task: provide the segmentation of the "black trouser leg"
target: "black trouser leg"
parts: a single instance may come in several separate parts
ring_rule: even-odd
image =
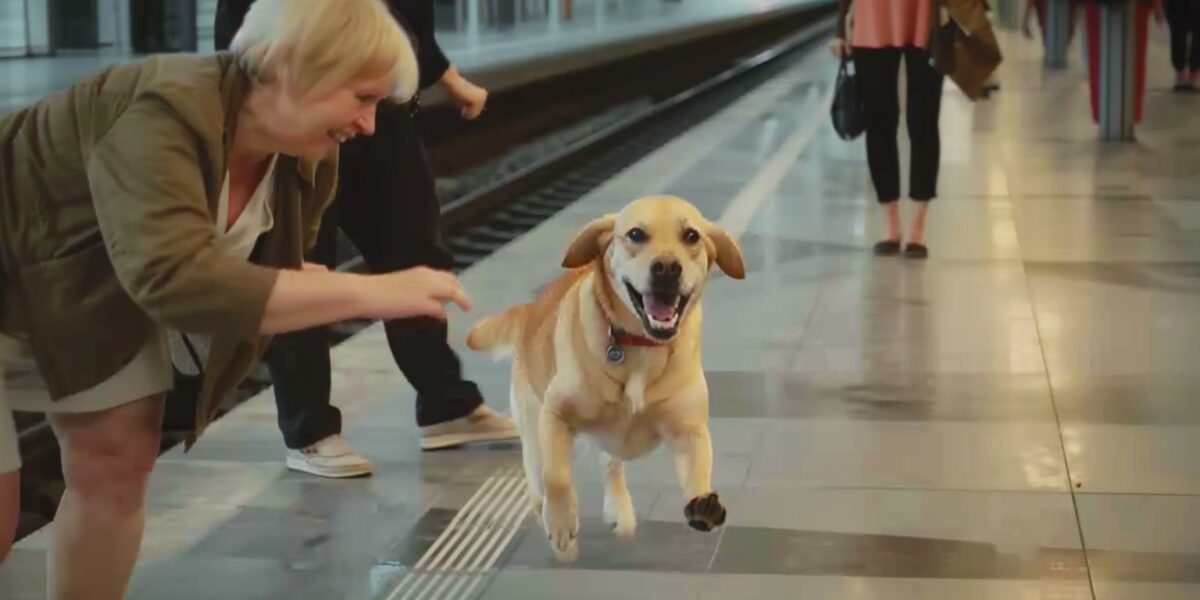
[[[452,255],[441,244],[439,231],[440,211],[431,167],[424,148],[406,108],[383,104],[377,113],[376,134],[355,150],[352,159],[344,160],[340,175],[340,219],[342,229],[359,250],[371,271],[377,273],[396,271],[422,265],[447,270],[453,267]],[[419,426],[426,426],[466,416],[482,403],[482,395],[474,383],[464,380],[459,359],[447,342],[447,324],[443,321],[421,318],[385,322],[385,329],[392,354],[399,368],[417,392],[416,418]]]
[[[254,0],[218,0],[214,16],[213,28],[215,49],[219,51],[228,49],[233,37],[241,25],[251,5]]]
[[[901,51],[897,48],[868,48],[854,47],[852,53],[856,74],[864,99],[864,113],[866,121],[866,141],[868,165],[879,203],[891,203],[899,198],[900,179],[897,134],[899,119],[898,84],[898,73]]]
[[[1164,7],[1168,23],[1170,42],[1172,67],[1177,71],[1183,71],[1188,69],[1188,57],[1189,45],[1188,35],[1191,28],[1190,0],[1167,0]]]
[[[925,51],[915,48],[907,48],[905,52],[907,87],[906,121],[911,145],[910,184],[909,197],[916,201],[928,201],[936,196],[940,157],[940,137],[939,122],[944,76],[930,65]]]
[[[1200,0],[1193,0],[1189,6],[1190,26],[1190,43],[1191,41],[1190,55],[1188,63],[1191,71],[1200,71]]]
[[[341,431],[341,412],[330,403],[331,385],[330,352],[326,330],[323,326],[279,335],[274,338],[263,359],[269,370],[277,405],[278,421],[286,446],[294,449],[303,448]],[[323,217],[317,240],[307,261],[323,264],[332,269],[335,265],[338,201],[334,201]]]

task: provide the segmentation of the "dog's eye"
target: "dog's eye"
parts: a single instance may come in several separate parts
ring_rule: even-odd
[[[686,244],[690,245],[694,245],[700,241],[700,235],[698,231],[694,229],[690,228],[684,232],[683,236],[683,240]]]
[[[640,228],[633,228],[627,232],[626,236],[632,243],[644,243],[648,238],[646,232]]]

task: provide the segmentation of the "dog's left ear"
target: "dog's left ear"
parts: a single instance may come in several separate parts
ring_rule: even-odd
[[[562,262],[563,267],[572,269],[584,266],[601,256],[611,239],[616,219],[616,214],[609,214],[592,221],[576,234],[568,248]]]
[[[707,236],[711,241],[710,250],[715,253],[714,260],[723,272],[731,278],[740,280],[745,278],[745,268],[743,256],[739,246],[732,236],[718,225],[710,223],[706,229]]]

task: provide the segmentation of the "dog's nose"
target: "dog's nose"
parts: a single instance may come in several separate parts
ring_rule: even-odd
[[[650,271],[653,278],[659,279],[663,278],[668,279],[678,279],[682,272],[682,266],[679,261],[671,258],[660,258],[653,262]]]

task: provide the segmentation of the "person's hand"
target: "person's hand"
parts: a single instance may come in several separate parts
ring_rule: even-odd
[[[479,116],[484,109],[488,96],[487,90],[463,78],[458,81],[449,91],[455,101],[460,106],[463,119],[473,120]]]
[[[488,97],[487,90],[473,83],[461,75],[455,65],[450,65],[439,79],[439,84],[456,104],[460,107],[463,118],[470,120],[477,118],[483,111]]]
[[[829,44],[828,48],[831,54],[836,58],[841,59],[851,54],[852,51],[850,46],[844,39],[835,37]]]
[[[427,267],[417,267],[401,271],[371,276],[365,290],[365,317],[382,320],[416,317],[446,318],[445,304],[451,301],[464,310],[470,310],[472,304],[465,294],[457,277],[448,272],[435,270]]]
[[[312,263],[305,261],[302,265],[301,271],[306,272],[328,272],[329,270],[325,265],[317,263]]]

